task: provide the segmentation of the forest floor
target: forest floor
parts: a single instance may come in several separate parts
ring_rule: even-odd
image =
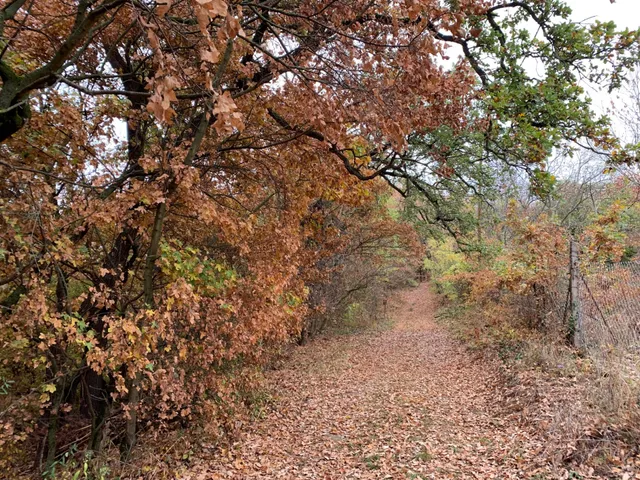
[[[552,468],[543,456],[544,441],[525,425],[512,420],[500,385],[504,382],[497,364],[468,350],[444,328],[435,323],[436,300],[426,283],[417,288],[399,292],[390,312],[392,327],[319,339],[295,350],[279,369],[268,372],[269,391],[277,392],[264,416],[247,426],[236,443],[215,455],[215,460],[204,462],[181,478],[202,479],[527,479],[583,478],[561,468]]]

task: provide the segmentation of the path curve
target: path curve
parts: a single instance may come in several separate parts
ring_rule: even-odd
[[[498,378],[497,370],[474,356],[434,322],[435,298],[424,283],[418,288],[399,292],[390,314],[394,321],[393,329],[318,340],[296,350],[281,369],[270,374],[269,381],[278,396],[274,409],[264,420],[255,422],[232,449],[194,478],[219,479],[507,479],[553,478],[533,475],[533,457],[543,448],[505,416],[496,395]]]

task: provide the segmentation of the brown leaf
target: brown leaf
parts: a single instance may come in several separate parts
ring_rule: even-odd
[[[200,58],[204,61],[206,61],[210,63],[217,63],[219,59],[220,54],[218,50],[212,45],[209,50],[201,50],[200,53]]]
[[[170,9],[172,4],[171,0],[160,0],[162,1],[158,1],[156,8],[156,12],[158,16],[162,17],[166,15],[166,14]]]

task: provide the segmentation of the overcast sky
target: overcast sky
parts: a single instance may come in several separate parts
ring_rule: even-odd
[[[596,20],[605,21],[614,21],[620,30],[625,28],[634,29],[640,28],[640,0],[617,0],[613,4],[608,0],[565,0],[573,10],[573,20],[578,21],[592,22]],[[614,131],[625,138],[626,128],[620,118],[616,118],[616,108],[611,106],[613,101],[618,106],[625,102],[623,91],[615,92],[611,95],[604,91],[597,92],[587,88],[588,94],[592,97],[594,110],[600,113],[608,110],[612,117]],[[571,165],[559,164],[560,171],[556,171],[555,175],[562,174],[563,169],[570,173]]]
[[[597,19],[603,21],[613,20],[620,27],[624,27],[634,29],[640,27],[640,0],[618,0],[611,5],[610,0],[566,0],[573,10],[575,20],[580,21],[590,19],[592,20]]]
[[[614,21],[619,29],[629,28],[630,29],[636,29],[640,28],[640,0],[617,0],[613,4],[608,0],[564,0],[570,5],[573,10],[573,19],[577,21],[594,22],[595,20],[606,21]],[[625,101],[619,99],[620,95],[625,95],[621,92],[614,92],[613,97],[604,91],[597,92],[587,88],[588,94],[592,97],[594,109],[598,112],[603,112],[611,108],[612,101],[618,104]],[[614,118],[614,127],[617,132],[623,134],[621,125],[618,120]]]

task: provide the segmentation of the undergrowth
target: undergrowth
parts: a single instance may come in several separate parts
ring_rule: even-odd
[[[637,385],[633,384],[609,364],[600,363],[587,355],[541,333],[518,324],[517,319],[506,316],[499,322],[488,317],[482,307],[458,298],[451,299],[441,294],[441,304],[436,316],[437,321],[455,335],[464,345],[500,366],[503,380],[504,398],[509,399],[506,405],[515,421],[523,422],[542,433],[547,441],[544,453],[554,464],[576,469],[575,476],[582,472],[589,478],[635,478],[631,474],[640,473],[640,436]]]

